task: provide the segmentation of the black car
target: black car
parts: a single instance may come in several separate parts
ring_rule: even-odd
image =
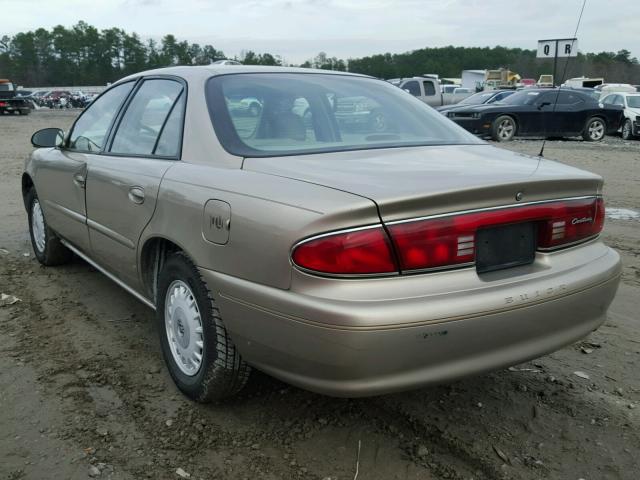
[[[497,141],[510,141],[515,135],[522,136],[565,137],[580,136],[589,141],[600,141],[607,133],[615,133],[619,128],[623,113],[620,107],[599,104],[598,100],[588,93],[573,89],[526,89],[515,93],[503,100],[489,105],[468,106],[447,112],[447,117],[474,134],[485,137],[490,137]]]
[[[483,91],[470,96],[455,104],[441,106],[436,108],[436,110],[443,114],[450,111],[474,105],[486,105],[503,100],[515,92],[515,90],[493,90],[489,91]]]

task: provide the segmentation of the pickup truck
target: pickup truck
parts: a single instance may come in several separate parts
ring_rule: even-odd
[[[437,78],[429,77],[411,77],[413,78],[394,79],[389,82],[393,84],[413,95],[429,105],[435,107],[454,104],[474,93],[467,89],[457,89],[453,91],[456,93],[444,93]],[[456,91],[463,90],[463,92]]]
[[[28,101],[24,98],[16,95],[16,91],[13,83],[6,79],[0,79],[0,114],[19,112],[18,113],[24,115],[29,114],[31,110]]]

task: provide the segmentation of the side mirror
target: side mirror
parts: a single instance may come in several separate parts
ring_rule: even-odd
[[[551,105],[551,102],[547,101],[543,101],[545,102],[541,102],[538,106],[538,109],[542,109],[543,107]]]
[[[57,128],[47,128],[36,131],[32,136],[31,141],[32,145],[37,148],[44,148],[57,147],[63,144],[64,137],[64,133],[61,129]]]

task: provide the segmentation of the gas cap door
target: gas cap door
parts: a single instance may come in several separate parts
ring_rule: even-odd
[[[224,245],[228,242],[231,222],[231,208],[229,204],[221,200],[212,199],[207,201],[204,208],[202,229],[205,239],[212,243]]]

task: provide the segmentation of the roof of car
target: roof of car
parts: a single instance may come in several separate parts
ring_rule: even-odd
[[[365,75],[351,73],[347,72],[293,67],[271,66],[235,65],[204,65],[200,66],[180,66],[168,67],[144,71],[133,74],[120,80],[121,81],[136,78],[141,76],[158,75],[173,75],[183,78],[188,81],[205,78],[218,75],[242,73],[280,73],[327,74],[355,76],[373,78]]]

